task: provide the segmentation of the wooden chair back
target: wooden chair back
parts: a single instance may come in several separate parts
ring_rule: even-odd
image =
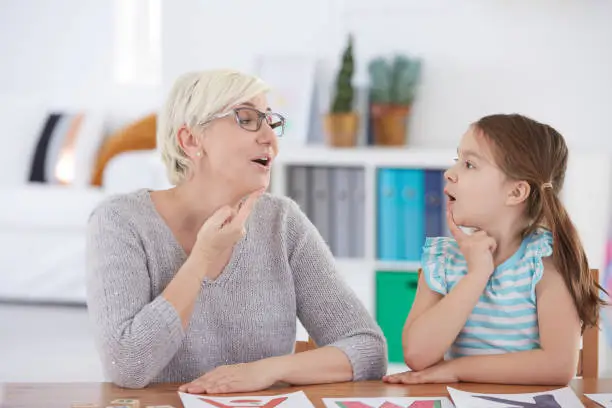
[[[313,340],[309,337],[308,341],[296,341],[295,346],[295,353],[298,353],[306,351],[313,350],[317,347]]]
[[[599,373],[599,326],[590,327],[585,330],[582,337],[582,347],[580,351],[579,360],[577,371],[577,376],[585,378],[597,378]],[[599,283],[599,269],[592,269],[591,272],[594,282]]]

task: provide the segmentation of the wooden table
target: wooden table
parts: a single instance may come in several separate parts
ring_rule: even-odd
[[[0,385],[0,408],[69,408],[73,402],[97,403],[101,408],[105,408],[113,399],[130,398],[139,399],[143,408],[147,405],[172,405],[177,408],[183,407],[177,392],[178,384],[156,384],[141,390],[122,389],[109,383],[9,383]],[[321,397],[372,397],[391,396],[395,397],[408,396],[448,396],[445,386],[449,385],[455,388],[473,392],[490,393],[526,393],[550,390],[560,387],[542,386],[517,386],[464,383],[451,384],[403,385],[392,385],[379,382],[356,382],[298,387],[280,387],[257,393],[248,393],[248,395],[268,395],[281,394],[303,390],[316,407],[323,407]],[[582,400],[586,407],[599,407],[582,394],[586,393],[612,393],[612,379],[601,379],[599,380],[575,380],[570,384],[576,393]]]

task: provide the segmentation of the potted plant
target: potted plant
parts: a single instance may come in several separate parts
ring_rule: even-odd
[[[327,135],[328,144],[337,147],[350,147],[356,145],[356,140],[359,118],[357,114],[353,109],[354,90],[352,85],[352,81],[354,70],[353,45],[353,37],[349,36],[348,43],[343,53],[341,65],[335,80],[335,92],[329,113],[325,116],[325,127]]]
[[[416,88],[420,78],[421,68],[421,60],[413,59],[399,55],[390,62],[383,58],[379,57],[370,62],[368,69],[370,80],[370,111],[374,133],[374,141],[376,145],[395,146],[406,144],[406,134],[407,120],[416,92]]]

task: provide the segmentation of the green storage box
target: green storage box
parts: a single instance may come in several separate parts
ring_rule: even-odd
[[[418,283],[418,272],[380,271],[376,271],[376,308],[375,310],[377,322],[381,328],[387,340],[388,346],[389,362],[395,362],[400,363],[404,362],[402,346],[402,331],[407,316],[412,306],[416,294]]]

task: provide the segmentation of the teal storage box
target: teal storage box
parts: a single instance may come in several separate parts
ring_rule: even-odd
[[[402,333],[405,321],[414,301],[416,294],[418,283],[418,272],[380,271],[376,271],[376,291],[375,310],[376,320],[383,332],[387,340],[388,346],[388,361],[394,363],[400,363],[404,362],[402,346]]]

